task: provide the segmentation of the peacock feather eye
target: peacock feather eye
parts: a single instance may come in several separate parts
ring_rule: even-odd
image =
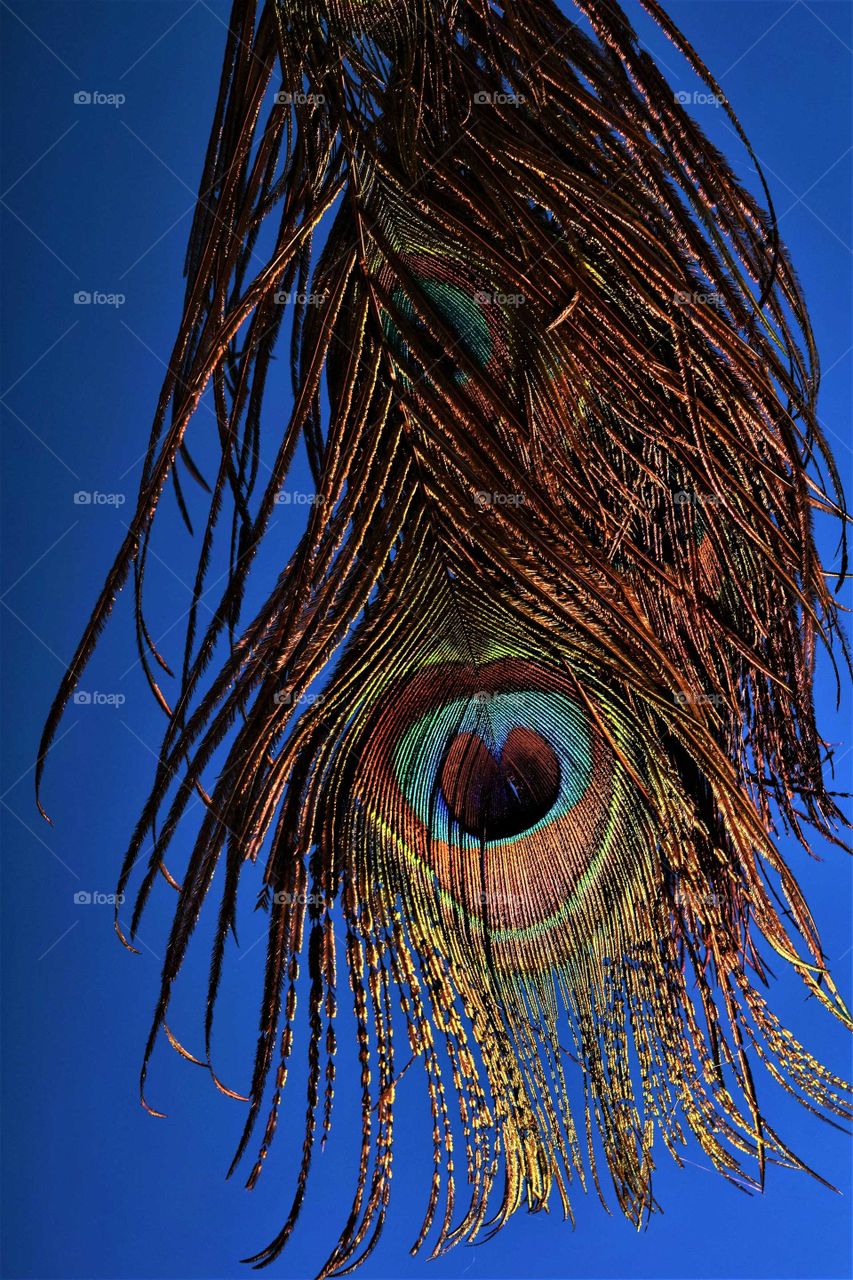
[[[510,692],[477,692],[467,699],[460,698],[421,716],[403,736],[393,755],[395,779],[417,817],[433,838],[449,839],[455,832],[464,844],[489,844],[540,832],[544,824],[561,818],[581,800],[590,782],[591,752],[588,730],[578,706],[558,692],[520,689]],[[476,675],[488,678],[492,674],[487,667]]]
[[[542,973],[577,954],[584,945],[584,917],[596,901],[618,899],[625,888],[620,882],[632,817],[627,807],[633,792],[623,765],[559,669],[512,655],[475,664],[434,662],[380,699],[358,753],[370,762],[369,772],[356,774],[354,792],[382,856],[364,866],[367,879],[400,887],[405,898],[416,884],[426,900],[434,897],[439,913],[487,938],[491,961],[499,972]],[[647,899],[650,893],[641,857],[630,887],[635,903]],[[598,714],[610,718],[615,744],[621,731],[613,710],[601,705]]]

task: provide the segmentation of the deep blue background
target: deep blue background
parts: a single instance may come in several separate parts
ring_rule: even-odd
[[[150,777],[162,722],[134,661],[129,598],[125,594],[82,687],[126,698],[123,705],[71,706],[48,770],[46,800],[56,827],[44,825],[32,804],[32,765],[42,718],[123,530],[179,312],[182,257],[217,84],[227,5],[203,0],[14,0],[3,5],[5,290],[2,382],[5,394],[3,627],[5,635],[3,1174],[4,1180],[4,1275],[18,1277],[231,1277],[246,1273],[237,1260],[275,1235],[289,1205],[291,1156],[301,1133],[304,1099],[299,1071],[266,1173],[252,1196],[224,1178],[243,1108],[215,1091],[203,1074],[162,1047],[155,1057],[150,1095],[170,1119],[151,1120],[135,1101],[136,1074],[154,995],[171,898],[164,887],[143,924],[141,956],[134,959],[115,941],[109,906],[75,904],[74,893],[111,893],[121,851]],[[361,1273],[366,1277],[812,1277],[849,1275],[849,1140],[761,1085],[786,1140],[845,1193],[840,1199],[803,1175],[771,1167],[764,1197],[747,1197],[712,1173],[700,1152],[680,1172],[663,1151],[655,1191],[666,1212],[639,1236],[618,1215],[608,1219],[593,1196],[575,1195],[576,1232],[552,1216],[517,1216],[494,1242],[432,1263],[405,1255],[425,1208],[424,1104],[413,1071],[400,1088],[395,1195],[383,1243]],[[849,478],[851,6],[845,1],[682,0],[669,6],[729,91],[766,168],[812,310],[824,365],[821,417]],[[302,1223],[274,1275],[310,1276],[350,1200],[354,1153],[352,1062],[343,1054],[340,1108],[331,1144],[317,1162]],[[216,1043],[222,1074],[234,1087],[246,1087],[253,1040],[265,919],[251,914],[256,884],[247,884],[240,948],[232,957]],[[828,847],[821,865],[791,847],[843,992],[850,997],[850,865],[844,853]],[[165,498],[151,571],[152,628],[175,660],[195,549]],[[780,980],[775,1006],[817,1053],[844,1075],[850,1065],[847,1035],[794,984]],[[204,963],[203,939],[173,1016],[181,1036],[197,1047]],[[837,743],[842,788],[850,786],[849,721],[836,713],[829,679],[820,695],[826,733]],[[262,568],[273,573],[293,540],[296,508],[282,509]],[[670,47],[645,23],[643,37],[669,68],[675,89],[699,87]],[[718,110],[697,104],[701,124],[749,170]],[[282,362],[274,381],[266,427],[272,440],[286,410]],[[125,294],[121,307],[74,305],[77,290]],[[79,90],[126,95],[122,106],[74,105]],[[74,504],[80,491],[127,495],[126,506]],[[204,460],[213,419],[200,412],[192,440]],[[835,539],[822,534],[829,563]]]

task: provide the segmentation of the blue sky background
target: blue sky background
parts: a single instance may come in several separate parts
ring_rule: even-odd
[[[44,825],[33,806],[31,769],[43,716],[128,519],[154,406],[180,311],[182,259],[217,86],[228,8],[215,0],[0,0],[4,39],[3,197],[5,290],[2,321],[4,437],[3,627],[5,683],[3,917],[3,1265],[6,1277],[234,1277],[247,1273],[238,1261],[274,1236],[290,1205],[292,1153],[301,1137],[304,1097],[298,1070],[275,1146],[255,1193],[223,1179],[241,1124],[242,1106],[216,1092],[204,1074],[161,1046],[154,1058],[150,1097],[170,1118],[154,1121],[137,1105],[136,1078],[172,903],[168,889],[158,893],[143,924],[141,955],[133,958],[114,939],[109,905],[75,903],[75,893],[111,894],[124,844],[150,779],[163,720],[135,664],[129,596],[122,599],[82,686],[114,701],[69,708],[48,772],[45,798],[56,825]],[[847,1136],[815,1120],[762,1080],[762,1094],[788,1143],[844,1193],[840,1199],[803,1175],[771,1167],[764,1197],[749,1197],[721,1180],[694,1149],[682,1171],[662,1152],[654,1190],[665,1211],[641,1234],[578,1191],[574,1233],[558,1215],[517,1216],[495,1241],[433,1262],[406,1256],[425,1210],[427,1169],[422,1092],[412,1071],[399,1090],[397,1161],[389,1226],[363,1277],[662,1277],[838,1277],[850,1275],[850,1146]],[[825,369],[821,416],[849,482],[851,353],[850,284],[851,5],[845,0],[681,0],[668,6],[723,82],[767,171],[781,220],[810,302]],[[355,1085],[344,1054],[332,1142],[316,1163],[303,1220],[273,1275],[310,1277],[343,1218],[352,1191]],[[231,1087],[245,1087],[254,1043],[265,917],[255,915],[251,871],[218,1025],[217,1062]],[[842,992],[851,997],[851,870],[847,855],[828,847],[818,864],[791,846],[789,859],[804,883]],[[196,549],[166,497],[151,567],[152,628],[174,658]],[[774,1006],[817,1054],[844,1075],[850,1067],[849,1041],[844,1031],[780,974]],[[205,964],[203,935],[173,1013],[176,1030],[197,1047]],[[838,746],[840,788],[851,790],[849,702],[838,716],[831,681],[820,689],[825,732]],[[297,509],[282,507],[261,570],[273,574],[293,542]],[[642,37],[666,65],[675,89],[699,87],[667,43],[645,22]],[[719,110],[697,105],[701,124],[749,172]],[[287,412],[284,360],[272,380],[267,420],[269,441]],[[122,305],[74,305],[79,290],[124,295]],[[213,420],[201,411],[192,439],[203,462]],[[125,96],[119,106],[74,104],[79,91]],[[127,501],[74,503],[78,492],[125,496]],[[823,533],[827,562],[833,562],[835,539]]]

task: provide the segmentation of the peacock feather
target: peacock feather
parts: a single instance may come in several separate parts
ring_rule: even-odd
[[[135,514],[49,717],[37,770],[121,587],[133,575],[140,662],[167,717],[158,768],[121,869],[119,893],[143,867],[128,945],[156,881],[168,877],[178,897],[141,1081],[166,1018],[174,985],[216,869],[221,890],[205,1017],[209,1069],[215,1002],[246,863],[270,915],[267,960],[247,1121],[236,1159],[254,1149],[253,1185],[273,1138],[297,1032],[297,989],[306,991],[307,1094],[301,1159],[291,1208],[277,1238],[251,1261],[266,1265],[284,1248],[303,1203],[316,1140],[328,1136],[333,1111],[340,969],[351,991],[361,1073],[362,1139],[356,1191],[321,1276],[353,1267],[375,1244],[387,1212],[394,1147],[395,1088],[402,1072],[419,1062],[432,1110],[434,1169],[421,1235],[439,1251],[558,1197],[570,1215],[569,1183],[610,1177],[619,1206],[637,1224],[652,1211],[653,1141],[678,1156],[690,1134],[724,1176],[762,1180],[767,1159],[804,1167],[762,1113],[755,1078],[758,1063],[818,1115],[849,1115],[846,1088],[791,1036],[766,1003],[762,945],[786,961],[815,999],[848,1024],[806,903],[776,844],[779,829],[839,840],[844,821],[826,785],[812,690],[818,648],[848,655],[812,533],[815,510],[846,518],[836,470],[816,417],[816,353],[802,297],[766,192],[762,209],[680,103],[614,0],[577,0],[574,23],[550,0],[235,0],[188,255],[185,307],[151,435]],[[174,694],[160,688],[167,666],[146,625],[143,588],[152,527],[168,479],[188,520],[181,475],[201,479],[184,437],[203,395],[214,405],[218,456]],[[253,617],[244,596],[281,490],[303,447],[316,485],[295,550]],[[265,386],[275,350],[288,338],[294,398],[266,481],[259,465]],[[760,174],[760,167],[719,85],[655,0],[642,3],[719,101]],[[196,795],[205,807],[180,886],[164,862]],[[223,530],[231,569],[209,623],[199,612]],[[582,1080],[583,1107],[569,1107],[571,1072]]]

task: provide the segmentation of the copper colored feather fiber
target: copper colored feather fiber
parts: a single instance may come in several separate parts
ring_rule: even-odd
[[[759,1065],[818,1115],[849,1115],[847,1088],[792,1038],[767,1005],[761,946],[783,958],[819,1002],[848,1024],[806,904],[775,843],[776,826],[839,841],[844,821],[825,785],[812,690],[818,647],[848,657],[812,535],[815,509],[846,519],[835,467],[815,416],[816,358],[806,310],[772,212],[761,208],[686,112],[612,0],[576,0],[577,26],[549,0],[282,0],[234,3],[217,106],[188,253],[185,309],[151,436],[135,515],[47,721],[40,762],[121,587],[133,575],[140,660],[167,718],[157,775],[125,857],[118,890],[142,864],[133,931],[196,793],[205,809],[180,888],[142,1075],[166,1017],[173,986],[216,869],[220,894],[206,1014],[206,1065],[226,945],[246,863],[269,910],[267,964],[246,1126],[236,1159],[253,1149],[252,1185],[272,1140],[300,1019],[308,1065],[302,1153],[291,1207],[276,1239],[251,1261],[264,1266],[284,1248],[303,1203],[316,1140],[330,1133],[335,1087],[337,1002],[349,982],[360,1064],[362,1141],[355,1197],[319,1275],[350,1269],[373,1249],[389,1208],[397,1081],[417,1063],[432,1106],[434,1171],[419,1239],[439,1251],[497,1228],[521,1205],[536,1210],[588,1179],[638,1224],[652,1209],[652,1142],[662,1142],[677,1159],[690,1133],[724,1176],[762,1180],[767,1159],[803,1168],[758,1104]],[[186,448],[186,428],[205,392],[215,405],[219,452],[175,694],[166,693],[142,604],[148,544],[165,481],[200,475]],[[295,551],[259,612],[243,617],[245,586],[298,449],[305,445],[317,491]],[[258,466],[265,382],[287,313],[293,396],[268,480]],[[222,516],[230,514],[231,573],[210,623],[198,614]],[[717,83],[654,0],[642,2],[723,106],[753,162],[758,163]],[[570,1108],[567,1072],[582,1078],[583,1107]],[[323,699],[302,696],[322,677]]]

